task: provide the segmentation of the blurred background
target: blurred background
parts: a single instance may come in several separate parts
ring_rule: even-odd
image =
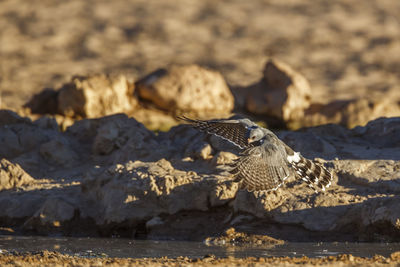
[[[44,88],[58,88],[70,80],[73,75],[87,75],[95,73],[112,73],[123,74],[135,80],[157,69],[174,64],[195,64],[215,70],[222,74],[229,86],[247,86],[261,79],[266,61],[270,57],[278,58],[303,74],[310,83],[312,102],[327,103],[333,100],[346,100],[367,97],[382,98],[400,90],[400,0],[372,0],[362,1],[350,0],[330,1],[318,0],[314,1],[298,0],[285,1],[273,0],[256,0],[252,1],[230,0],[217,1],[209,0],[198,1],[190,0],[149,1],[145,0],[124,1],[92,0],[83,1],[77,0],[64,1],[60,0],[1,0],[0,7],[1,108],[17,109]]]

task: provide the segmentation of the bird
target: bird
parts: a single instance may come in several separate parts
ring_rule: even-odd
[[[324,191],[331,185],[333,177],[331,172],[326,169],[323,165],[305,158],[298,152],[296,152],[281,140],[271,131],[258,125],[247,118],[237,119],[221,119],[201,120],[193,119],[183,116],[177,118],[186,122],[195,128],[206,133],[215,135],[228,141],[239,148],[241,152],[237,160],[232,163],[229,172],[234,176],[234,181],[239,183],[239,188],[249,191],[271,191],[276,190],[284,184],[286,179],[292,174],[298,179],[305,181],[314,192]]]

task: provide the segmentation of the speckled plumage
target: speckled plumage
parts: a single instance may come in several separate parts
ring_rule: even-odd
[[[199,130],[213,134],[227,140],[242,149],[240,156],[234,163],[230,172],[234,175],[235,181],[239,182],[241,188],[251,191],[266,190],[275,190],[281,186],[292,172],[296,178],[304,180],[309,186],[315,190],[319,189],[323,191],[330,186],[332,179],[332,175],[324,166],[309,160],[301,156],[300,153],[294,151],[269,130],[259,126],[247,119],[237,119],[194,120],[184,117],[179,118],[184,120]]]

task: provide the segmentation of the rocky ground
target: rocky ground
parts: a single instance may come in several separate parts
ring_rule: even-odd
[[[0,1],[1,59],[0,116],[0,234],[28,234],[120,237],[156,239],[206,240],[212,242],[239,240],[252,243],[295,241],[400,241],[400,75],[400,27],[397,17],[400,7],[398,1],[319,1],[261,2],[222,1],[217,4],[212,1],[113,1],[38,1],[33,5],[23,0]],[[239,190],[227,172],[226,164],[234,161],[239,151],[220,139],[200,133],[175,119],[182,114],[195,118],[228,117],[234,114],[249,117],[276,131],[278,136],[302,155],[321,162],[335,174],[333,185],[325,192],[316,194],[304,184],[291,178],[284,187],[272,192],[250,192]]]
[[[316,194],[303,183],[290,179],[286,186],[270,192],[251,192],[239,190],[226,171],[226,165],[238,156],[235,148],[216,137],[206,135],[186,125],[175,126],[168,131],[155,134],[134,119],[122,114],[112,115],[96,119],[85,119],[77,121],[65,131],[59,131],[55,118],[43,117],[33,122],[10,111],[4,110],[0,112],[1,132],[1,169],[0,216],[3,225],[17,231],[45,234],[60,233],[68,235],[119,236],[141,238],[199,240],[221,233],[232,226],[239,232],[268,235],[275,238],[293,241],[325,240],[330,241],[346,240],[359,241],[400,241],[398,198],[399,191],[400,155],[400,118],[382,118],[350,130],[338,125],[325,125],[294,132],[281,130],[278,134],[283,140],[305,156],[326,163],[327,168],[335,173],[334,185],[325,192]]]

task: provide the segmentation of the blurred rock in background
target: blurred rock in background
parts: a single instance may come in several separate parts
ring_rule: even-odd
[[[208,70],[195,65],[190,65],[186,66],[171,66],[170,68],[158,70],[148,75],[136,83],[139,95],[143,99],[149,101],[159,108],[177,114],[181,113],[194,116],[211,117],[219,117],[229,115],[233,109],[234,105],[234,99],[224,79],[221,74],[215,71]]]

